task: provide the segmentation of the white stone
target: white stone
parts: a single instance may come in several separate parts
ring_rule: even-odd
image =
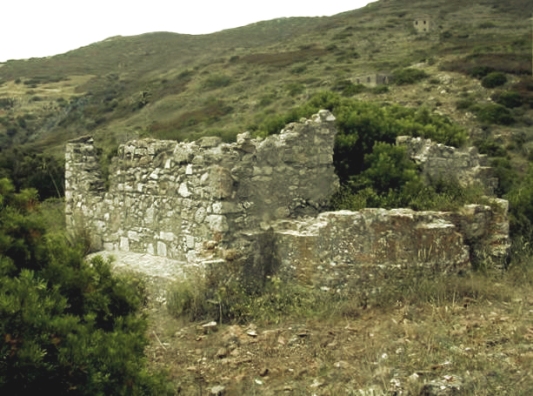
[[[125,237],[121,237],[120,240],[120,250],[125,251],[129,251],[129,239]]]
[[[136,231],[128,231],[127,236],[128,234],[128,238],[135,241],[139,241],[140,240],[139,235]]]
[[[167,232],[161,231],[160,234],[160,239],[167,241],[173,241],[175,238],[175,234],[172,232]]]
[[[188,189],[187,184],[186,182],[182,183],[181,183],[178,190],[179,195],[180,195],[185,198],[189,197],[191,194]]]
[[[185,174],[188,175],[192,175],[193,173],[193,165],[191,164],[187,164],[186,170]]]
[[[113,251],[114,249],[114,244],[110,242],[105,242],[103,245],[104,250],[109,251]]]
[[[194,218],[197,223],[201,223],[205,220],[206,216],[206,210],[204,207],[200,207],[196,212]]]
[[[160,241],[158,241],[157,244],[157,255],[166,257],[167,255],[167,248],[166,244]]]
[[[186,244],[188,249],[194,249],[195,247],[195,238],[193,236],[189,235],[187,235],[186,238]]]
[[[149,244],[148,244],[147,248],[147,252],[152,255],[154,255],[155,254],[154,247],[152,243],[151,243]]]
[[[208,226],[212,231],[217,232],[224,232],[229,230],[229,228],[227,222],[226,217],[221,215],[210,215],[206,217],[206,222]]]

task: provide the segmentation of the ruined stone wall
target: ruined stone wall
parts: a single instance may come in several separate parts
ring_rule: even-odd
[[[280,134],[263,139],[251,139],[248,133],[239,135],[237,143],[226,144],[216,137],[207,137],[191,143],[180,143],[148,139],[132,141],[120,147],[110,169],[109,189],[105,192],[92,139],[84,138],[67,144],[66,199],[67,227],[72,231],[82,228],[88,230],[92,237],[96,248],[143,252],[191,262],[219,245],[230,245],[242,230],[261,228],[262,224],[303,214],[316,216],[339,185],[334,171],[332,159],[335,134],[334,117],[328,111],[322,111],[309,120],[288,125]]]
[[[273,225],[276,250],[279,256],[279,272],[286,277],[296,279],[300,282],[330,288],[337,288],[350,282],[357,282],[362,275],[369,272],[375,275],[380,271],[390,276],[394,270],[409,268],[425,269],[435,273],[456,272],[468,269],[475,260],[484,260],[482,264],[491,262],[495,265],[503,265],[509,246],[507,211],[507,200],[494,200],[493,206],[477,205],[468,205],[457,212],[415,211],[408,209],[366,209],[355,212],[350,211],[326,212],[315,218],[296,221],[279,221]]]
[[[415,138],[408,136],[401,136],[397,138],[397,144],[407,147],[408,154],[416,163],[420,165],[423,173],[427,177],[436,180],[453,178],[459,182],[462,186],[469,186],[478,183],[482,186],[486,195],[493,195],[494,191],[498,184],[498,180],[493,175],[492,168],[488,166],[488,161],[486,155],[479,154],[476,147],[470,147],[463,149],[459,149],[441,144],[435,143],[429,139]]]
[[[352,79],[355,84],[359,84],[364,85],[370,87],[374,87],[378,85],[385,85],[389,84],[390,80],[390,76],[385,74],[377,74],[376,73],[362,76],[358,76]]]
[[[502,263],[509,247],[507,201],[494,199],[490,206],[468,205],[458,212],[417,212],[407,209],[367,209],[357,212],[323,212],[339,185],[333,166],[333,151],[335,136],[334,117],[327,111],[322,111],[310,119],[288,125],[280,134],[254,140],[247,132],[238,136],[236,143],[228,144],[215,137],[206,137],[191,143],[147,139],[132,141],[119,147],[118,154],[111,165],[109,181],[103,180],[92,138],[82,138],[68,143],[66,153],[66,205],[67,227],[71,232],[82,231],[90,236],[96,249],[129,251],[167,257],[216,273],[224,270],[224,261],[241,260],[244,276],[255,280],[277,272],[285,277],[324,287],[334,287],[359,278],[366,272],[373,276],[381,271],[386,278],[389,270],[400,268],[427,268],[433,271],[458,271],[486,259]],[[397,144],[404,144],[428,177],[435,178],[452,174],[463,184],[471,184],[480,180],[488,191],[496,186],[483,157],[473,148],[461,150],[417,138],[400,137]]]

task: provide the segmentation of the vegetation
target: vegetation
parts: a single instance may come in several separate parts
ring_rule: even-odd
[[[499,180],[497,195],[510,200],[511,231],[515,240],[513,259],[506,273],[447,278],[410,272],[404,277],[350,285],[343,292],[310,290],[272,277],[264,280],[262,294],[243,290],[236,277],[222,284],[181,284],[168,301],[173,313],[189,318],[241,323],[259,322],[282,335],[261,350],[251,348],[241,352],[250,358],[254,370],[243,369],[243,362],[201,369],[215,354],[216,336],[199,334],[196,325],[189,325],[191,351],[158,343],[158,353],[165,353],[178,381],[193,383],[183,394],[205,394],[205,381],[224,371],[235,394],[262,394],[260,381],[276,383],[278,377],[290,382],[294,394],[370,394],[369,387],[391,394],[390,381],[401,378],[406,393],[419,394],[420,383],[406,378],[416,372],[433,380],[452,366],[455,373],[471,373],[471,394],[531,393],[529,351],[521,352],[531,338],[527,314],[531,308],[527,295],[531,280],[529,245],[533,239],[531,209],[533,145],[533,85],[531,74],[530,22],[522,11],[528,7],[526,0],[487,1],[483,8],[472,2],[432,1],[431,7],[438,10],[442,31],[438,45],[426,36],[412,34],[410,16],[426,6],[391,0],[328,18],[292,18],[270,21],[204,36],[156,33],[133,37],[117,37],[51,58],[8,62],[0,66],[0,177],[12,178],[14,186],[4,187],[5,203],[0,205],[1,267],[6,274],[0,278],[1,335],[0,389],[7,394],[20,385],[19,394],[51,389],[62,394],[149,394],[158,389],[158,375],[148,376],[142,356],[146,323],[137,315],[143,298],[136,292],[138,281],[112,277],[107,263],[83,264],[80,252],[51,235],[42,226],[63,214],[39,217],[35,196],[23,189],[34,187],[41,199],[63,195],[63,148],[66,140],[86,134],[93,135],[100,149],[104,174],[119,143],[139,136],[190,141],[211,134],[229,141],[247,129],[260,136],[278,132],[285,124],[328,107],[336,116],[339,130],[334,161],[343,186],[333,203],[335,208],[410,206],[415,209],[454,209],[466,203],[480,202],[480,190],[462,188],[449,179],[422,183],[416,166],[394,142],[398,135],[420,136],[459,147],[471,137],[481,152],[487,154]],[[394,71],[395,85],[369,88],[353,83],[353,76],[376,71]],[[273,359],[294,364],[259,380],[257,367]],[[313,337],[297,335],[284,337],[300,325],[312,330]],[[31,315],[8,308],[24,302]],[[458,13],[471,19],[469,24],[455,23]],[[310,371],[306,375],[292,372],[300,365]],[[360,273],[363,281],[379,275]],[[347,360],[356,367],[340,369]],[[286,391],[281,381],[275,393]],[[315,379],[322,385],[310,388]],[[450,76],[446,84],[440,74]]]
[[[145,366],[144,348],[147,343],[144,333],[147,325],[146,319],[138,314],[144,302],[138,282],[131,278],[120,278],[111,274],[110,264],[97,257],[88,262],[84,262],[82,246],[69,246],[63,236],[46,233],[35,190],[23,190],[19,193],[14,193],[14,186],[6,179],[0,179],[0,390],[3,394],[26,395],[43,392],[47,393],[84,395],[111,394],[164,394],[168,392],[161,375],[148,372]]]
[[[507,78],[505,74],[500,72],[489,72],[481,81],[482,86],[486,88],[494,88],[502,85],[506,83],[507,82]]]
[[[422,70],[410,68],[398,70],[393,73],[393,80],[395,84],[400,85],[414,84],[428,77],[427,73]]]

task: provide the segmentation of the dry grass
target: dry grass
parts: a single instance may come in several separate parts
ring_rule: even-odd
[[[314,296],[321,303],[308,305],[300,315],[282,314],[273,322],[270,314],[262,318],[260,313],[254,320],[240,325],[221,325],[209,330],[200,323],[190,323],[170,318],[159,309],[152,331],[153,341],[148,353],[154,365],[168,369],[184,395],[208,394],[209,389],[217,385],[225,386],[227,395],[367,395],[418,395],[424,383],[449,376],[462,378],[465,395],[524,395],[533,392],[533,298],[530,294],[533,276],[530,266],[522,264],[504,274],[474,274],[463,277],[453,277],[389,279],[380,293],[371,294],[364,304],[360,292],[355,289],[340,299],[323,292]]]

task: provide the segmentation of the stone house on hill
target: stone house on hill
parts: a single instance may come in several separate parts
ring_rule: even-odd
[[[413,25],[415,29],[418,33],[425,33],[430,32],[430,17],[426,15],[423,15],[416,17],[413,22]]]
[[[362,76],[358,76],[353,79],[354,84],[359,84],[371,87],[374,87],[378,85],[388,85],[391,79],[389,75],[381,73],[373,73],[375,74],[370,74]]]

